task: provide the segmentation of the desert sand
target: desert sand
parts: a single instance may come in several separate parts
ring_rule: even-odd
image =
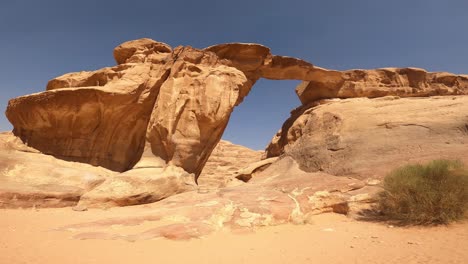
[[[106,210],[94,209],[83,212],[74,212],[70,208],[50,209],[3,209],[0,221],[0,263],[81,263],[308,263],[465,263],[468,259],[468,222],[456,223],[449,226],[427,227],[393,227],[383,223],[373,223],[358,221],[340,214],[325,214],[314,216],[310,224],[302,225],[289,224],[259,228],[246,233],[234,233],[227,230],[201,238],[181,241],[174,241],[163,238],[130,242],[119,240],[107,240],[99,239],[81,240],[71,238],[74,232],[53,230],[58,227],[99,218],[126,215],[145,210],[145,206],[133,206]],[[152,223],[147,222],[126,228],[125,232],[134,232],[144,229]],[[112,226],[116,229],[122,229],[122,226]]]

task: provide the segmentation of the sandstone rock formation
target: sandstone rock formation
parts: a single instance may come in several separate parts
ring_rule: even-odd
[[[393,95],[403,97],[429,96],[444,95],[464,95],[468,94],[468,75],[456,75],[444,72],[428,72],[422,69],[416,68],[384,68],[372,70],[352,70],[340,72],[334,71],[322,72],[311,81],[303,82],[297,87],[296,91],[303,105],[313,102],[320,99],[333,98],[343,98],[366,97],[373,98]]]
[[[281,214],[280,221],[289,221],[297,205],[313,208],[332,208],[321,205],[313,207],[296,199],[303,192],[311,197],[317,192],[332,189],[331,185],[344,186],[357,179],[379,178],[396,164],[408,161],[448,157],[466,159],[468,121],[466,115],[468,88],[468,76],[445,73],[431,73],[415,68],[388,68],[372,70],[352,70],[342,72],[320,68],[300,59],[272,55],[270,49],[258,44],[233,43],[216,45],[203,49],[182,46],[172,49],[169,45],[149,39],[141,39],[124,43],[115,48],[113,55],[118,65],[90,72],[69,73],[51,80],[47,85],[46,91],[10,100],[6,114],[14,127],[13,134],[2,134],[0,138],[0,207],[80,205],[84,208],[131,205],[154,202],[182,192],[190,193],[176,197],[191,197],[197,188],[194,184],[200,176],[199,183],[208,190],[213,187],[230,186],[219,195],[206,195],[212,199],[223,199],[235,192],[245,195],[224,200],[224,204],[215,210],[228,210],[236,200],[247,204],[255,197],[280,197],[289,211]],[[259,78],[304,80],[295,90],[304,105],[294,111],[267,149],[265,157],[280,157],[259,162],[257,153],[224,143],[218,144],[234,108],[241,103]],[[263,206],[253,214],[239,214],[237,221],[252,216],[259,220]],[[322,100],[323,98],[384,97],[374,99]],[[270,212],[281,210],[268,200],[263,202]],[[205,171],[205,165],[217,144],[218,148]],[[240,186],[228,185],[229,180],[236,178],[248,183],[232,180]],[[273,213],[264,216],[260,222],[269,220]],[[335,175],[355,177],[338,179]],[[451,95],[444,97],[427,97],[435,95]],[[196,197],[201,202],[214,202]],[[400,98],[424,96],[429,98]],[[321,176],[326,184],[320,185]],[[38,171],[35,178],[31,171]],[[238,162],[247,163],[241,167]]]
[[[153,153],[170,164],[181,167],[188,172],[199,175],[210,154],[220,139],[234,107],[241,102],[243,98],[249,91],[251,86],[243,73],[237,69],[227,66],[213,53],[200,51],[189,47],[175,49],[174,55],[176,60],[169,76],[162,86],[155,104],[147,130],[147,139],[151,144]]]
[[[266,151],[266,156],[270,157],[283,155],[292,157],[305,172],[321,171],[336,175],[345,175],[359,178],[376,177],[383,177],[389,170],[408,162],[416,162],[443,158],[468,160],[466,153],[468,149],[468,96],[454,96],[417,98],[389,97],[370,99],[365,98],[340,100],[341,99],[324,100],[311,106],[304,106],[293,112],[291,117],[273,139]]]
[[[271,158],[263,159],[263,160],[251,163],[246,167],[245,167],[239,171],[235,177],[235,178],[244,182],[249,182],[255,175],[260,173],[267,168],[272,164],[278,160],[278,158],[277,157],[273,157]]]
[[[179,193],[195,190],[195,187],[193,174],[189,174],[179,167],[172,166],[168,166],[163,168],[145,168],[133,169],[120,174],[114,175],[108,178],[101,184],[92,189],[81,196],[78,205],[84,208],[89,207],[96,207],[105,208],[117,206],[126,206],[156,202]]]
[[[170,166],[163,168],[148,167],[132,169],[124,173],[120,173],[83,163],[65,161],[48,155],[44,155],[38,151],[23,144],[20,139],[9,133],[0,133],[0,208],[61,207],[80,205],[84,208],[91,207],[106,207],[139,204],[154,202],[184,191],[194,190],[194,175],[188,173],[177,167]]]
[[[326,212],[332,212],[344,214],[348,213],[358,204],[367,204],[370,197],[381,188],[374,186],[368,186],[365,182],[347,177],[338,177],[323,173],[308,173],[299,169],[295,161],[289,157],[284,157],[256,176],[248,184],[214,190],[207,193],[188,192],[173,196],[157,203],[147,205],[136,214],[95,220],[62,227],[58,230],[66,230],[76,239],[109,239],[131,241],[151,239],[162,237],[176,240],[198,238],[226,228],[235,231],[243,232],[266,226],[278,225],[286,223],[301,224],[306,224],[310,223],[311,216]],[[135,231],[132,227],[145,222],[146,231]]]
[[[246,147],[234,144],[228,141],[221,140],[213,151],[206,164],[201,174],[198,179],[198,183],[200,187],[215,188],[224,187],[244,170],[248,166],[253,163],[259,162],[263,154],[263,151],[255,151]]]
[[[198,176],[212,151],[220,139],[234,107],[241,103],[257,79],[261,77],[276,79],[301,79],[308,80],[317,72],[327,72],[302,60],[272,55],[269,49],[261,45],[236,43],[217,45],[201,50],[188,47],[179,47],[173,50],[166,44],[147,39],[141,39],[120,44],[113,52],[118,66],[90,72],[69,73],[51,80],[48,84],[46,92],[15,98],[10,101],[6,114],[14,128],[14,134],[30,146],[60,159],[83,162],[121,172],[131,169],[139,162],[147,141],[151,144],[151,152],[167,165],[177,166]]]
[[[17,138],[10,133],[0,133],[0,208],[37,207],[58,207],[73,206],[77,204],[81,196],[86,192],[92,189],[103,182],[112,172],[102,168],[82,163],[70,162],[65,161],[43,154],[36,150],[26,146]]]
[[[159,89],[169,74],[172,59],[171,54],[166,50],[162,53],[157,52],[148,55],[148,61],[123,64],[110,68],[106,68],[93,72],[85,72],[65,74],[50,81],[45,92],[24,96],[10,100],[6,113],[8,118],[14,127],[13,132],[31,147],[64,160],[77,161],[105,167],[117,171],[124,171],[132,168],[139,160],[144,147],[146,130]],[[128,60],[136,61],[136,54]],[[146,45],[140,48],[146,52]],[[153,41],[154,45],[161,44]]]

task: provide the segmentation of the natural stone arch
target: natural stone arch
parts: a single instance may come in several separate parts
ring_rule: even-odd
[[[172,51],[169,45],[148,39],[125,42],[114,50],[114,57],[119,65],[91,72],[69,73],[51,80],[45,92],[12,99],[7,110],[7,116],[14,126],[14,133],[25,142],[44,153],[68,160],[84,162],[118,171],[126,171],[138,165],[146,142],[150,142],[152,152],[155,157],[152,162],[145,161],[147,166],[163,166],[167,163],[181,167],[190,173],[199,174],[211,152],[220,139],[234,107],[241,103],[258,78],[281,79],[306,79],[316,71],[312,64],[296,59],[271,55],[269,48],[256,44],[244,44],[238,43],[217,45],[201,50],[190,47],[178,47]]]
[[[133,168],[148,167],[160,168],[169,165],[174,165],[198,176],[210,154],[220,139],[234,107],[240,104],[259,78],[278,80],[292,79],[306,81],[295,90],[304,105],[323,98],[374,97],[389,95],[408,96],[443,94],[466,94],[468,90],[468,77],[444,73],[428,73],[424,70],[412,68],[397,69],[357,70],[341,72],[319,68],[305,61],[294,58],[272,55],[269,48],[258,44],[231,43],[212,46],[202,50],[189,47],[178,47],[173,50],[169,45],[149,39],[141,39],[124,43],[114,50],[114,57],[119,65],[91,72],[69,73],[51,80],[47,86],[47,91],[10,100],[6,115],[14,127],[14,134],[31,146],[43,152],[63,159],[88,163],[105,167],[117,171],[125,171]]]
[[[201,172],[210,154],[221,138],[234,108],[239,105],[248,94],[257,80],[261,78],[277,80],[307,80],[315,78],[324,72],[332,72],[320,68],[316,68],[311,64],[299,59],[272,55],[269,48],[258,44],[231,43],[212,46],[202,50],[198,50],[188,47],[176,49],[177,59],[168,78],[161,88],[147,129],[147,140],[151,142],[152,152],[169,164],[181,167],[185,170],[198,176]]]

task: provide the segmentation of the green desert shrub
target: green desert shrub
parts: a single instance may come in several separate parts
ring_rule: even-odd
[[[395,220],[402,224],[446,224],[452,221],[463,218],[468,210],[468,170],[460,161],[446,160],[435,160],[423,165],[418,164],[412,165],[406,165],[391,172],[383,181],[384,191],[380,193],[379,198],[378,207],[381,213],[387,218],[391,220]]]

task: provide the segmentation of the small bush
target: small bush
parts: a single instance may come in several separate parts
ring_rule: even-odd
[[[448,160],[435,160],[424,165],[408,165],[397,169],[390,173],[384,180],[384,191],[380,193],[379,197],[378,208],[385,217],[389,219],[395,220],[402,224],[446,224],[452,221],[462,219],[468,210],[468,171],[461,162]]]

